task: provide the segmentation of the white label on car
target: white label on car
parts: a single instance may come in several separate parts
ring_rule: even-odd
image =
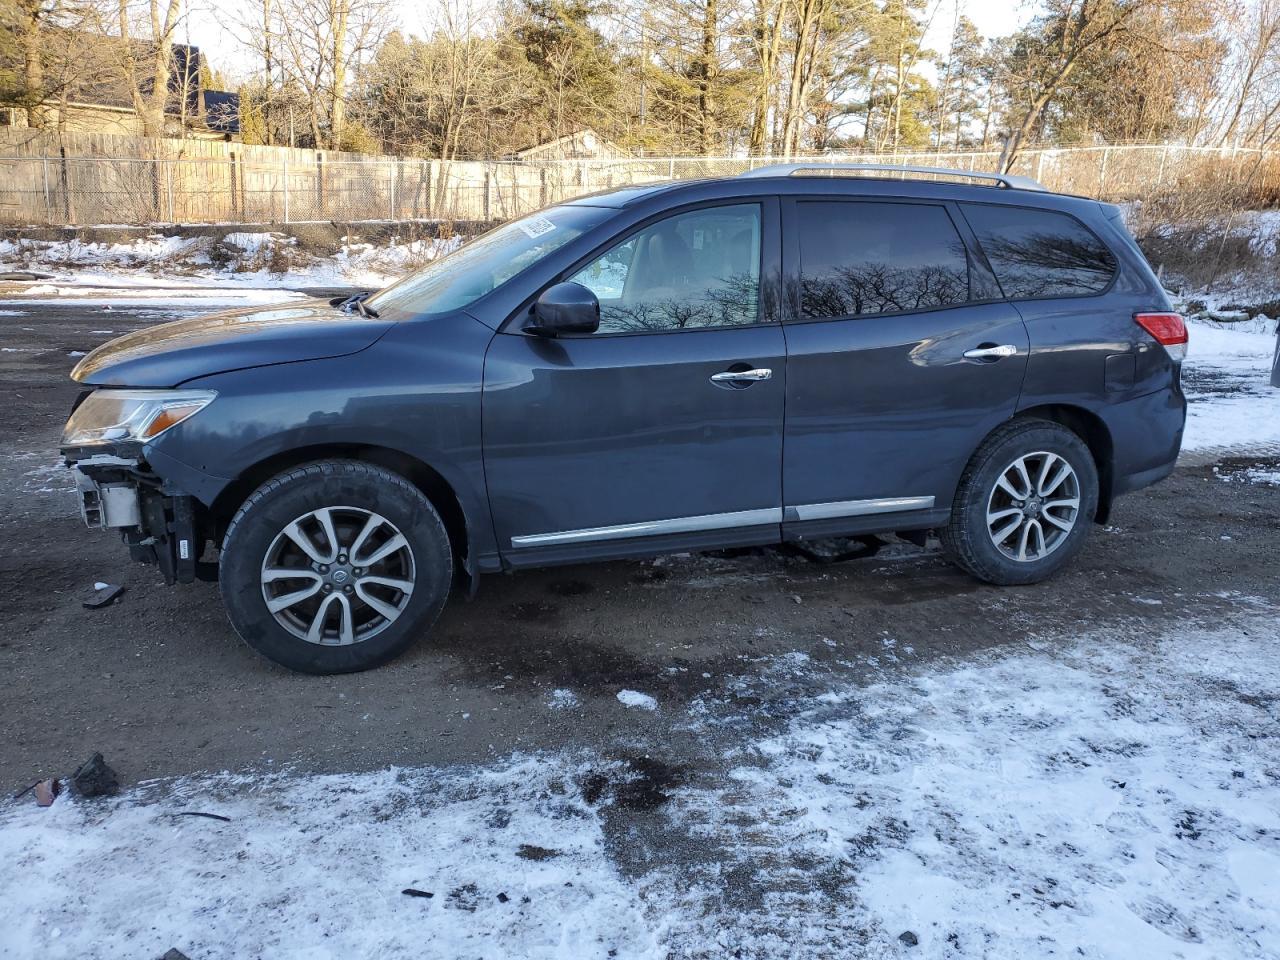
[[[535,239],[548,233],[553,232],[556,228],[552,222],[544,217],[534,217],[521,221],[518,225],[519,229],[532,239]]]
[[[189,542],[186,538],[179,541],[179,548],[180,558],[184,560],[189,559]]]

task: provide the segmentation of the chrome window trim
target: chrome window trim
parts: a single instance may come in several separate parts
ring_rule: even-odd
[[[784,521],[791,522],[830,519],[904,511],[930,509],[934,506],[935,500],[933,496],[883,498],[817,503],[786,507]]]
[[[528,547],[556,545],[692,532],[782,523],[783,510],[779,507],[677,518],[511,537],[512,547]]]

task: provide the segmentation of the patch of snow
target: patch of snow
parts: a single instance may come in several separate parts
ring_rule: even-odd
[[[858,956],[899,956],[898,934],[913,931],[925,957],[974,956],[999,960],[1066,955],[1158,958],[1268,958],[1280,952],[1280,830],[1273,771],[1280,760],[1280,723],[1271,701],[1280,682],[1279,629],[1269,618],[1239,630],[1202,631],[1186,628],[1152,643],[1132,645],[1105,638],[990,659],[846,691],[797,719],[785,735],[746,746],[729,783],[678,794],[666,816],[718,851],[715,865],[682,879],[694,893],[671,923],[675,943],[716,944],[720,956],[827,956],[835,943],[858,943]],[[722,892],[704,883],[747,870],[752,888],[787,892],[727,918],[718,908]]]
[[[1221,328],[1193,320],[1189,321],[1190,345],[1184,368],[1184,386],[1188,401],[1188,417],[1182,445],[1184,451],[1266,449],[1280,444],[1280,390],[1270,386],[1270,371],[1276,343],[1274,336]]]
[[[618,692],[616,696],[619,702],[628,707],[633,707],[653,711],[657,709],[658,703],[654,697],[634,690],[625,689]]]
[[[35,468],[24,473],[24,478],[23,493],[52,493],[63,494],[76,489],[75,473],[59,460],[51,464]]]
[[[270,249],[277,244],[291,246],[296,244],[296,238],[269,232],[233,232],[223,236],[223,242],[239,248],[249,254],[258,254]]]
[[[357,241],[341,245],[329,255],[319,256],[299,249],[296,237],[268,232],[230,231],[223,236],[179,237],[154,236],[122,243],[83,243],[79,241],[0,241],[0,264],[38,267],[57,275],[56,283],[21,288],[23,294],[49,296],[72,281],[82,284],[145,286],[171,286],[174,282],[256,287],[269,286],[340,286],[381,287],[462,245],[463,237],[426,238],[403,242],[394,240],[382,246]],[[232,253],[232,263],[218,266],[209,257],[219,241]],[[266,267],[281,247],[287,270],[274,273]]]
[[[574,767],[526,757],[483,771],[385,771],[368,775],[256,779],[226,776],[145,787],[122,798],[78,803],[66,794],[46,811],[25,805],[4,815],[0,841],[7,868],[0,875],[2,942],[17,957],[158,957],[173,946],[192,956],[355,957],[586,957],[617,950],[619,958],[657,957],[659,930],[648,923],[627,882],[608,865],[597,813],[578,796],[553,789]],[[555,851],[556,856],[534,860],[519,855],[524,845]],[[227,816],[230,823],[180,815],[192,810]],[[404,896],[405,888],[432,896]]]
[[[14,956],[80,957],[157,956],[173,946],[191,956],[565,957],[616,956],[621,958],[903,956],[899,935],[913,932],[922,957],[969,956],[998,960],[1074,955],[1122,960],[1262,960],[1280,953],[1280,807],[1274,787],[1280,744],[1273,692],[1280,688],[1280,630],[1273,601],[1253,619],[1213,631],[1182,625],[1175,632],[1133,643],[1106,635],[1071,641],[1043,635],[1017,651],[837,690],[787,710],[793,718],[780,734],[743,737],[727,771],[666,789],[667,799],[649,814],[667,839],[647,870],[614,866],[619,844],[651,844],[608,795],[590,804],[576,786],[603,768],[599,758],[576,753],[546,754],[482,766],[301,777],[206,776],[147,784],[115,799],[79,801],[66,793],[49,809],[10,800],[0,810],[0,928]],[[187,811],[216,813],[230,822],[182,816]]]
[[[548,705],[553,709],[562,710],[573,709],[579,706],[580,702],[579,698],[571,690],[560,688],[552,691],[548,698]]]
[[[1256,484],[1280,486],[1280,470],[1272,470],[1260,468],[1248,468],[1236,474],[1224,477],[1223,479],[1238,480]]]

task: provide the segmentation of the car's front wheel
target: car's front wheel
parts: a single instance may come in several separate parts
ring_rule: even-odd
[[[446,528],[428,498],[406,479],[384,468],[354,461],[334,460],[303,465],[268,480],[246,500],[229,525],[221,553],[220,588],[232,624],[241,637],[259,653],[288,668],[309,673],[328,674],[364,670],[392,660],[428,630],[445,604],[452,579],[452,556]]]
[[[1069,429],[1052,421],[1028,419],[1013,421],[993,433],[974,454],[960,481],[948,526],[941,531],[942,546],[957,565],[979,579],[1001,585],[1029,584],[1045,579],[1069,563],[1083,546],[1098,503],[1098,473],[1092,454],[1082,439]]]

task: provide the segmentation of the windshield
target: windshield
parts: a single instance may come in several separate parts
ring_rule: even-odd
[[[384,317],[399,318],[462,309],[617,211],[605,208],[566,205],[543,210],[497,227],[368,298],[366,304]]]

